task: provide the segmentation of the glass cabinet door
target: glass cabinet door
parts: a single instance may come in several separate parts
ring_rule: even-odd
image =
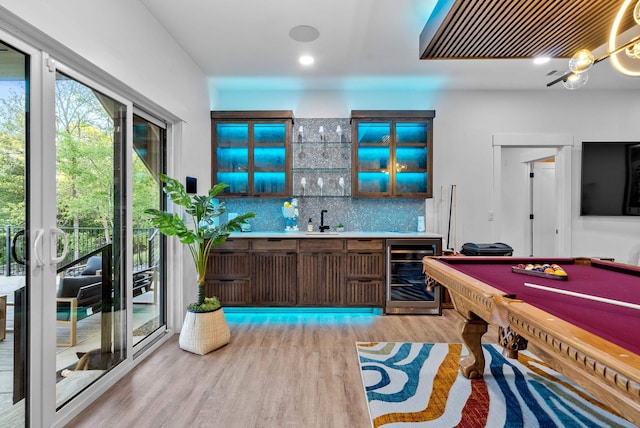
[[[249,125],[245,123],[218,123],[215,128],[215,133],[217,142],[216,155],[217,162],[216,183],[225,183],[230,186],[224,192],[231,193],[247,194],[249,190]]]
[[[290,166],[289,151],[292,117],[272,120],[273,112],[251,112],[256,114],[255,118],[244,119],[234,114],[239,112],[212,112],[212,146],[214,155],[213,164],[214,170],[212,176],[214,183],[224,183],[230,186],[220,196],[257,196],[280,197],[290,196]]]
[[[398,122],[396,125],[396,145],[395,150],[396,160],[395,164],[396,170],[396,193],[400,194],[415,193],[426,193],[428,181],[428,163],[427,165],[428,154],[427,123],[404,123]]]
[[[281,194],[286,193],[286,125],[283,123],[256,123],[254,126],[254,193],[263,195],[276,193]]]
[[[391,129],[390,122],[358,123],[357,158],[357,180],[353,181],[357,183],[357,190],[361,193],[365,193],[373,195],[386,194],[390,192],[391,143]]]
[[[431,197],[432,133],[432,119],[436,113],[432,111],[398,111],[392,112],[352,111],[354,143],[352,177],[354,185],[353,197],[417,197],[424,198]],[[375,117],[387,113],[389,117]]]

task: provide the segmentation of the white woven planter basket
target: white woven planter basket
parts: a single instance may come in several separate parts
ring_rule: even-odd
[[[179,344],[181,349],[200,355],[204,355],[229,343],[230,339],[230,330],[228,325],[222,308],[212,312],[201,313],[187,312],[185,318],[179,338]]]

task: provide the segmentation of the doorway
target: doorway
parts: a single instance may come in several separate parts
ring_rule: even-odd
[[[563,257],[571,255],[571,154],[573,143],[573,137],[566,134],[493,134],[493,209],[495,214],[492,226],[492,238],[497,242],[505,242],[514,247],[514,256],[529,256],[537,253],[543,256]],[[530,180],[530,173],[532,168],[539,171],[541,180]],[[553,192],[553,202],[548,204],[544,195]],[[541,161],[546,159],[555,160],[543,166]],[[530,219],[533,210],[534,222]],[[540,222],[535,221],[538,214]]]

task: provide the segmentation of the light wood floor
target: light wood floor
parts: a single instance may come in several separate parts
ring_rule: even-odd
[[[355,348],[355,341],[456,342],[460,342],[461,317],[454,310],[445,310],[443,316],[412,316],[357,314],[300,314],[296,315],[270,314],[227,314],[232,333],[231,344],[202,357],[180,350],[175,336],[69,424],[68,427],[180,427],[269,428],[292,427],[301,428],[330,427],[347,428],[370,427],[368,413]],[[497,332],[491,327],[483,339],[495,342]]]

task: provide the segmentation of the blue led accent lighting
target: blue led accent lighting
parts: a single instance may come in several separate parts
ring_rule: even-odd
[[[397,191],[402,192],[426,192],[427,182],[427,173],[419,172],[405,172],[396,174],[396,187]]]
[[[257,313],[280,314],[364,314],[382,314],[382,308],[362,307],[224,307],[225,314],[234,313]]]
[[[254,152],[254,167],[256,171],[285,171],[285,166],[286,153],[284,147],[255,147]]]
[[[359,169],[364,170],[387,169],[389,165],[390,155],[390,147],[358,147],[358,161]]]
[[[426,143],[427,139],[427,123],[396,123],[396,142],[399,143],[409,142],[422,143]]]
[[[216,135],[218,145],[238,145],[242,144],[246,145],[248,142],[248,124],[237,124],[233,123],[229,124],[224,124],[217,124],[216,130],[217,136]]]
[[[254,192],[259,193],[281,193],[285,191],[285,172],[254,172]]]
[[[363,123],[358,123],[358,143],[383,143],[385,137],[389,139],[390,133],[390,123],[367,122]]]
[[[426,169],[427,161],[427,147],[397,146],[396,149],[396,162],[401,165],[405,165],[407,168],[414,169]]]
[[[235,170],[244,171],[248,170],[248,149],[245,147],[218,147],[216,152],[217,158],[217,165],[219,170],[237,171]]]
[[[384,172],[373,172],[360,171],[358,174],[358,187],[360,192],[387,192],[389,188],[389,174]]]
[[[230,185],[224,191],[224,193],[244,193],[248,192],[248,173],[244,172],[217,172],[216,177],[217,183],[224,183]]]
[[[224,307],[225,317],[230,324],[236,323],[255,322],[265,322],[271,325],[283,325],[295,323],[302,323],[308,325],[334,325],[338,324],[353,325],[369,325],[382,315],[382,310],[378,308],[283,308],[268,307],[266,308],[259,307]]]
[[[279,143],[284,144],[285,142],[286,127],[285,124],[254,124],[254,140],[255,144],[268,144]]]

